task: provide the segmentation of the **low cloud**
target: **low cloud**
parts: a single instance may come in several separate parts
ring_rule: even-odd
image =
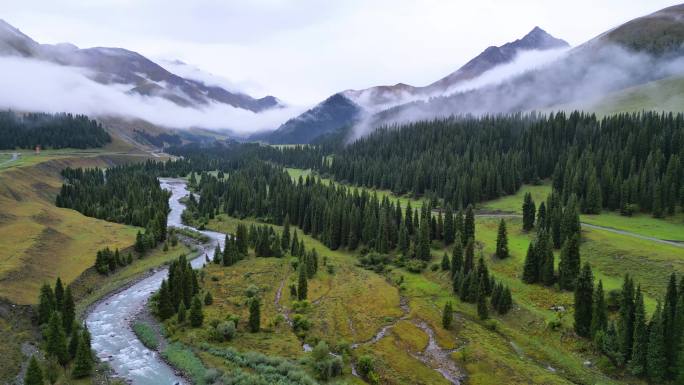
[[[406,123],[413,121],[467,114],[480,115],[487,114],[521,112],[535,110],[582,109],[589,110],[608,95],[619,90],[667,77],[684,75],[684,57],[655,57],[648,54],[631,52],[620,47],[599,42],[592,42],[566,53],[561,53],[556,60],[552,60],[534,69],[527,69],[518,61],[488,72],[476,79],[458,86],[461,90],[450,95],[407,103],[364,118],[354,129],[351,140],[364,135],[381,125]]]
[[[304,107],[293,107],[277,108],[257,113],[223,104],[214,103],[196,108],[179,106],[165,99],[129,93],[130,86],[120,85],[104,85],[91,80],[87,71],[79,68],[63,66],[37,60],[12,57],[0,57],[0,73],[4,74],[0,79],[0,107],[24,111],[65,112],[87,114],[93,117],[102,116],[110,116],[141,119],[157,125],[180,129],[198,127],[215,130],[229,130],[238,135],[244,135],[276,129],[281,123],[303,111]]]

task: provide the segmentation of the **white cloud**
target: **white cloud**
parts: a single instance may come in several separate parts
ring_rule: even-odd
[[[0,2],[0,16],[40,41],[51,43],[69,41],[81,46],[118,46],[135,50],[149,57],[177,58],[238,84],[244,82],[261,84],[264,92],[291,103],[313,104],[338,91],[402,82],[420,86],[430,83],[450,73],[490,45],[499,45],[521,37],[536,25],[573,44],[579,44],[616,25],[675,3],[671,0],[579,0],[571,2],[556,0],[482,1],[424,0],[356,0],[334,1],[302,0],[259,0],[249,1],[227,0],[111,0],[99,1],[77,0],[24,0]]]
[[[71,67],[61,66],[41,61],[3,56],[0,60],[0,73],[12,76],[0,76],[0,105],[7,108],[28,111],[61,112],[81,113],[96,116],[118,116],[126,118],[139,118],[162,126],[178,128],[200,127],[210,129],[229,129],[236,133],[243,134],[275,129],[284,121],[302,112],[304,108],[294,107],[268,110],[259,114],[222,104],[214,104],[201,108],[181,107],[164,99],[148,97],[127,93],[129,87],[104,85],[90,80],[85,71]]]

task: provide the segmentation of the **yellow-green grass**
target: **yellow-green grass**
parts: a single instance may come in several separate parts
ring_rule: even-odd
[[[153,269],[177,259],[181,255],[187,255],[191,258],[196,255],[185,244],[179,243],[175,246],[169,245],[168,251],[164,251],[162,244],[154,249],[149,251],[140,259],[134,256],[133,264],[120,268],[113,273],[107,276],[103,276],[98,273],[92,267],[85,271],[74,281],[72,286],[77,303],[77,313],[82,314],[85,309],[93,303],[119,288],[124,286],[134,281]]]
[[[73,158],[54,160],[31,166],[8,169],[0,173],[0,296],[20,304],[35,303],[40,286],[45,282],[55,280],[59,275],[65,283],[69,283],[94,263],[96,251],[106,247],[122,249],[133,244],[137,230],[136,228],[87,217],[73,210],[58,208],[53,203],[62,183],[59,173],[64,167],[83,167],[106,166],[113,163],[111,158],[94,157],[90,158]]]
[[[630,217],[623,216],[616,212],[603,211],[600,215],[581,215],[581,221],[585,223],[631,232],[642,235],[667,240],[684,241],[684,214],[681,213],[663,218],[654,218],[650,215],[644,213],[636,214]]]
[[[620,112],[639,112],[647,110],[680,112],[684,111],[684,77],[680,76],[671,77],[628,88],[614,93],[597,102],[591,109],[595,111],[600,115],[608,115]]]
[[[518,314],[505,317],[499,333],[492,333],[477,321],[474,306],[462,304],[452,295],[446,273],[436,272],[414,274],[396,268],[391,277],[394,282],[403,274],[402,293],[409,299],[410,319],[421,319],[428,323],[435,332],[439,345],[445,348],[456,348],[467,344],[471,357],[460,363],[469,369],[469,381],[479,384],[500,383],[567,383],[564,379],[546,369],[546,364],[571,372],[571,378],[603,379],[601,373],[582,367],[583,357],[574,357],[573,353],[560,348],[560,342],[548,345],[547,338],[560,339],[560,334],[545,330],[545,321],[553,315],[545,300],[538,305],[533,298]],[[321,244],[299,232],[308,247],[315,245],[321,256],[328,255],[331,263],[338,265],[337,275],[344,277],[339,284],[325,287],[326,278],[320,273],[310,283],[310,298],[314,303],[307,315],[315,322],[310,336],[326,339],[333,347],[341,336],[345,342],[365,341],[367,336],[349,337],[345,319],[356,313],[365,313],[362,317],[377,314],[373,302],[349,303],[349,298],[344,299],[347,308],[341,308],[339,316],[330,312],[331,299],[355,287],[359,282],[350,282],[348,277],[361,273],[375,275],[352,265],[348,274],[338,267],[346,260],[355,261],[349,252],[331,251]],[[412,356],[427,344],[427,336],[410,321],[401,321],[378,343],[359,347],[357,354],[369,353],[378,360],[379,372],[390,383],[447,383],[441,375]],[[459,313],[469,321],[451,331],[441,328],[441,308],[447,300],[454,302]],[[267,347],[254,342],[251,335],[245,342],[236,342],[242,338],[242,334],[232,343],[244,350],[257,350],[268,353],[291,337],[278,329]],[[382,306],[393,313],[392,318],[363,326],[372,336],[383,324],[402,314],[395,301]],[[209,227],[221,231],[234,232],[237,220],[220,215]],[[280,274],[258,274],[263,279],[269,279],[261,285],[271,288],[265,293],[273,293],[282,281]],[[522,261],[516,265],[513,280],[520,286],[528,286],[530,291],[542,291],[537,297],[543,297],[552,290],[536,286],[523,285],[517,277]],[[520,358],[509,342],[513,341],[530,354],[525,358]],[[220,278],[217,284],[238,287],[242,272],[237,272],[238,281],[229,278],[225,284]],[[566,299],[553,302],[570,306],[567,302],[571,295],[567,293],[556,293],[557,297]],[[255,261],[281,261],[270,259],[251,259],[238,263],[248,266]],[[289,292],[286,284],[283,291],[283,304],[289,303]],[[271,319],[274,308],[268,309],[265,319]],[[508,319],[516,320],[513,325],[505,326]],[[282,267],[287,272],[293,278],[289,267]],[[390,284],[383,280],[391,294]],[[225,316],[226,311],[222,309],[217,312]],[[268,302],[275,294],[267,294]],[[194,341],[200,339],[195,331]],[[515,331],[522,326],[525,332]],[[461,355],[457,353],[453,356],[458,360]],[[530,333],[538,333],[531,340]],[[315,301],[322,296],[321,302]],[[440,250],[434,253],[442,255]],[[210,269],[226,269],[220,267]]]
[[[497,199],[485,202],[480,205],[482,209],[489,210],[521,214],[522,212],[522,205],[525,194],[531,193],[533,199],[537,206],[542,202],[545,202],[552,189],[549,181],[545,181],[538,185],[524,185],[514,194],[501,197]]]
[[[600,215],[581,215],[581,222],[626,231],[645,236],[667,240],[684,241],[684,215],[680,212],[676,215],[663,218],[654,218],[648,214],[639,213],[629,217],[623,216],[618,213],[604,210]],[[481,209],[521,214],[524,195],[529,192],[538,207],[541,202],[545,202],[551,191],[551,183],[547,181],[539,185],[523,185],[516,194],[510,195],[486,202],[481,205]]]

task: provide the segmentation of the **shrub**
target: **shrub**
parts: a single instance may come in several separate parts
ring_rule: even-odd
[[[230,341],[235,337],[236,333],[236,326],[234,321],[224,321],[219,324],[216,329],[218,334],[222,339],[224,341]]]
[[[420,260],[412,259],[406,263],[406,267],[410,272],[415,273],[419,273],[423,271],[426,265],[426,263],[425,262]]]

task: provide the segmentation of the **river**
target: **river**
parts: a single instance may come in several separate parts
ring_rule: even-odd
[[[147,348],[141,343],[131,329],[129,322],[144,309],[150,297],[160,286],[162,281],[167,275],[168,269],[164,267],[157,270],[152,274],[128,287],[103,299],[89,310],[86,317],[86,323],[92,336],[92,346],[100,360],[107,362],[113,370],[116,376],[122,378],[135,385],[162,385],[183,384],[187,382],[162,360],[158,353]],[[169,227],[192,228],[181,224],[181,215],[185,207],[179,200],[188,194],[185,182],[181,180],[160,178],[161,187],[172,192],[169,204],[171,209],[167,222]],[[205,254],[211,257],[217,244],[224,248],[225,234],[210,231],[200,231],[210,238],[210,242],[199,246],[201,254],[190,262],[195,269],[205,264]]]

